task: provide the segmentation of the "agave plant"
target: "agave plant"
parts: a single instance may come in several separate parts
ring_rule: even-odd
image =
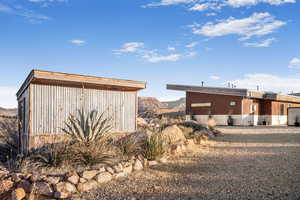
[[[99,114],[98,113],[98,112],[94,110],[87,114],[83,110],[79,110],[78,113],[78,117],[74,116],[75,115],[70,115],[67,122],[65,122],[66,128],[62,128],[63,132],[70,136],[77,141],[84,144],[88,145],[94,142],[99,140],[104,139],[107,137],[109,132],[112,128],[111,122],[111,118],[105,117],[103,112]]]

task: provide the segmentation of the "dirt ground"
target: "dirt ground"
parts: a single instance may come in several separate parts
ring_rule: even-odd
[[[82,195],[81,199],[124,199],[135,200],[162,199],[171,200],[179,199],[192,200],[201,199],[205,200],[212,199],[251,199],[255,200],[262,199],[277,199],[300,200],[300,129],[299,134],[295,133],[259,133],[253,134],[249,133],[245,134],[236,133],[232,134],[226,133],[224,137],[219,137],[205,146],[197,147],[196,149],[188,151],[185,155],[174,157],[168,163],[153,167],[144,171],[135,173],[121,180],[115,180],[91,192]]]

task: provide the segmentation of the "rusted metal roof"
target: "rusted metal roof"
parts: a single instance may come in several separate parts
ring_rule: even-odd
[[[70,87],[79,87],[99,89],[115,90],[126,91],[135,91],[146,88],[146,83],[144,82],[128,80],[108,78],[91,76],[72,74],[53,72],[38,70],[32,70],[21,87],[17,93],[18,98],[23,92],[31,83],[49,85],[58,85]]]
[[[189,85],[179,85],[167,84],[167,89],[171,90],[175,90],[191,92],[196,92],[208,94],[228,95],[231,96],[240,96],[248,98],[263,99],[277,101],[300,103],[300,97],[290,95],[286,95],[270,92],[256,91],[252,91],[247,89],[233,88],[212,87],[193,86]]]

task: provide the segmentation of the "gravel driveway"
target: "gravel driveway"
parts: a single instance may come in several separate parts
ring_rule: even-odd
[[[201,199],[251,199],[255,200],[264,199],[277,199],[300,200],[300,134],[285,133],[259,134],[227,134],[225,136],[219,137],[205,145],[189,151],[183,155],[172,158],[168,163],[135,173],[122,180],[115,180],[107,184],[96,190],[83,195],[81,199],[127,199],[131,200],[146,199],[188,199],[192,200]]]

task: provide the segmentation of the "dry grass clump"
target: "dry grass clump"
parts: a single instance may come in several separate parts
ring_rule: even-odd
[[[127,156],[135,155],[139,153],[141,150],[141,144],[134,136],[130,135],[123,138],[116,142],[116,144],[115,144],[119,149],[122,154],[122,155]]]
[[[166,143],[162,136],[160,132],[154,132],[146,141],[144,145],[143,146],[143,152],[142,152],[145,158],[146,158],[149,160],[155,160],[161,158],[165,154],[166,150]]]

